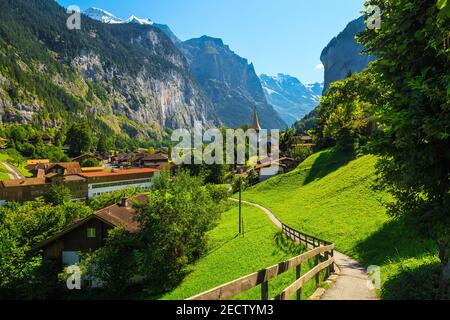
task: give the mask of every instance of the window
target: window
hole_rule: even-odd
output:
[[[90,238],[96,238],[96,229],[94,228],[88,228],[87,231],[87,237]]]
[[[72,251],[63,251],[62,254],[62,261],[64,266],[76,265],[77,264],[80,262],[80,258],[78,252]]]

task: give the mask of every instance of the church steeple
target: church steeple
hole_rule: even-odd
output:
[[[255,131],[259,133],[261,130],[261,128],[258,117],[256,110],[257,109],[254,109],[253,120],[253,125],[252,127]]]

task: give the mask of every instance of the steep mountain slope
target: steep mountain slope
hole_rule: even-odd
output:
[[[321,90],[319,94],[317,89],[322,90],[322,89],[320,84],[316,84],[305,86],[296,78],[288,75],[280,74],[276,76],[270,76],[262,74],[260,78],[267,100],[275,109],[286,123],[290,126],[303,117],[316,107],[319,103],[321,95]]]
[[[421,294],[420,286],[427,286],[423,276],[430,278],[434,275],[419,274],[416,280],[412,274],[402,274],[420,267],[431,267],[439,263],[434,242],[421,239],[417,232],[403,221],[388,216],[381,200],[390,200],[389,196],[372,188],[376,178],[375,169],[377,158],[371,154],[357,158],[351,154],[329,149],[315,154],[306,160],[295,170],[289,173],[275,177],[251,188],[242,195],[244,199],[266,206],[283,222],[301,231],[335,243],[337,250],[346,253],[366,266],[376,265],[381,267],[382,297],[387,299],[400,298],[418,298]]]
[[[164,32],[181,51],[188,60],[191,72],[212,103],[219,119],[230,127],[238,127],[247,123],[251,123],[253,110],[257,110],[263,127],[267,129],[286,127],[286,123],[281,119],[272,106],[268,104],[253,66],[245,59],[237,55],[226,46],[221,39],[217,39],[205,36],[198,39],[193,39],[183,42],[173,33],[169,26],[150,22],[153,26]],[[115,16],[101,9],[92,8],[85,11],[91,18],[107,23],[129,23],[133,21],[152,21],[149,19],[141,19],[137,18],[117,21]]]
[[[162,31],[150,25],[129,24],[105,24],[83,17],[81,30],[68,30],[65,23],[69,16],[64,9],[51,0],[2,0],[0,5],[0,114],[2,122],[34,123],[41,126],[55,126],[85,118],[99,131],[106,133],[125,134],[132,138],[160,136],[166,128],[191,127],[196,120],[209,124],[216,119],[212,105],[193,79],[185,58]]]
[[[361,71],[368,66],[369,63],[375,59],[375,57],[362,54],[363,49],[362,45],[358,44],[355,39],[356,35],[365,29],[365,17],[363,16],[349,23],[345,29],[337,36],[333,38],[323,51],[321,55],[321,60],[325,68],[325,79],[324,90],[327,90],[329,86],[332,82],[344,79],[351,73],[356,73]]]
[[[231,127],[237,127],[252,122],[253,109],[257,110],[261,124],[264,129],[285,128],[286,124],[278,115],[271,105],[268,104],[258,76],[256,74],[253,64],[249,64],[247,60],[237,55],[220,39],[203,36],[203,37],[186,41],[179,46],[187,58],[192,72],[200,85],[205,91],[214,104],[218,117],[226,124]]]

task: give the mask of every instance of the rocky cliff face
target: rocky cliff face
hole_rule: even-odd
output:
[[[197,120],[207,125],[218,124],[212,104],[192,76],[184,56],[163,32],[149,23],[103,24],[83,16],[81,30],[67,30],[66,25],[67,14],[64,9],[51,0],[2,0],[0,7],[0,114],[2,122],[39,123],[63,123],[85,118],[99,130],[136,137],[160,137],[165,128],[191,127]],[[33,15],[26,14],[33,11]]]
[[[263,126],[267,128],[284,128],[286,125],[273,108],[268,104],[260,83],[253,66],[245,59],[232,52],[228,46],[224,45],[222,40],[205,36],[198,39],[193,39],[183,42],[177,37],[167,25],[154,23],[149,19],[131,18],[127,20],[122,20],[110,13],[98,8],[91,8],[84,12],[94,19],[109,24],[128,24],[132,21],[136,24],[149,24],[165,33],[173,43],[183,54],[188,61],[189,69],[212,105],[215,113],[220,121],[231,127],[238,127],[252,121],[253,108],[257,110]]]
[[[356,42],[355,37],[356,35],[364,30],[365,26],[364,16],[350,22],[344,30],[328,44],[321,54],[321,60],[325,68],[325,79],[324,90],[327,90],[329,86],[332,82],[344,79],[351,73],[356,73],[361,71],[368,66],[369,62],[374,61],[374,57],[362,54],[363,47]]]
[[[320,83],[304,86],[297,78],[288,75],[280,74],[276,76],[270,76],[262,74],[260,78],[262,85],[268,101],[275,109],[284,121],[290,126],[303,117],[316,107],[319,103],[323,87]]]
[[[286,124],[278,115],[272,106],[268,104],[259,79],[252,64],[249,64],[247,60],[237,55],[220,39],[204,36],[197,39],[192,39],[178,45],[187,59],[191,70],[197,81],[211,100],[218,116],[225,124],[231,127],[238,127],[247,123],[252,123],[253,109],[257,111],[263,129],[285,128]]]

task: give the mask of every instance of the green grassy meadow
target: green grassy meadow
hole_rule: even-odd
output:
[[[377,265],[381,267],[382,275],[382,289],[380,293],[381,298],[390,299],[414,299],[433,298],[437,292],[435,284],[439,263],[436,246],[433,242],[420,239],[416,232],[400,220],[391,218],[386,213],[381,201],[390,200],[387,195],[374,190],[376,156],[368,155],[356,158],[351,154],[341,153],[332,148],[313,155],[292,172],[272,178],[247,190],[244,194],[244,199],[260,204],[270,209],[284,223],[301,231],[335,243],[338,250],[356,259],[366,266]]]
[[[0,153],[0,161],[6,162],[15,167],[23,176],[27,178],[32,176],[32,175],[29,171],[25,169],[26,164],[26,160],[25,160],[21,157],[9,154],[10,153]],[[4,180],[9,179],[8,171],[1,163],[0,165],[0,180]]]
[[[287,260],[304,252],[304,248],[296,245],[286,239],[272,223],[265,213],[258,209],[251,206],[243,206],[245,236],[237,236],[238,230],[238,207],[234,204],[230,211],[225,212],[216,228],[209,232],[210,245],[208,254],[193,265],[185,279],[176,289],[162,297],[162,299],[185,299],[246,275]],[[295,280],[295,268],[269,282],[269,289],[271,298],[278,294]],[[259,286],[241,295],[236,299],[260,300],[261,290]],[[307,297],[315,291],[315,284],[313,279],[307,285],[303,291],[303,295]],[[303,264],[303,273],[310,269],[311,265]]]
[[[5,180],[9,179],[9,176],[8,171],[5,166],[1,163],[0,164],[0,180]]]

